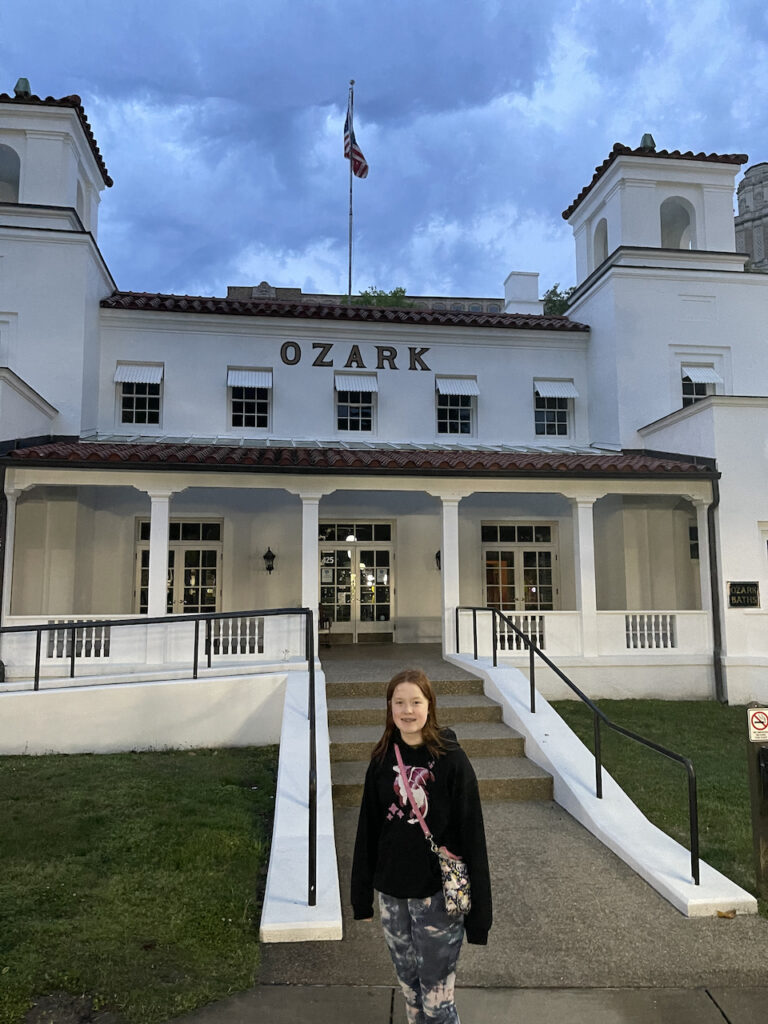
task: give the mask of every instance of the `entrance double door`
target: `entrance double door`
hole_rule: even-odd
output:
[[[212,612],[219,610],[221,555],[221,526],[220,522],[192,521],[171,521],[169,531],[168,572],[166,594],[166,611],[170,614]],[[148,611],[149,579],[149,522],[143,520],[139,525],[139,541],[137,555],[137,584],[136,588],[138,611],[142,614]]]
[[[319,550],[320,566],[320,616],[330,623],[330,633],[335,642],[387,642],[393,639],[394,609],[393,553],[391,544],[368,541],[346,541],[340,542],[321,542]]]

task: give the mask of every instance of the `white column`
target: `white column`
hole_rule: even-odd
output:
[[[302,607],[310,608],[314,616],[315,640],[315,651],[317,651],[317,636],[319,601],[319,559],[318,542],[319,520],[319,503],[321,495],[316,493],[308,494],[301,493],[300,496],[302,503],[302,586],[301,597]]]
[[[708,517],[707,512],[709,503],[702,499],[694,499],[693,503],[696,510],[698,538],[699,564],[700,593],[701,609],[707,612],[711,619],[712,601],[710,571],[709,541]]]
[[[460,497],[441,497],[442,507],[442,531],[441,564],[442,598],[443,626],[442,633],[443,653],[456,653],[455,610],[460,602],[458,509]]]
[[[595,498],[571,498],[574,527],[574,563],[576,598],[577,608],[580,612],[581,626],[582,656],[589,657],[598,653],[597,635],[596,583],[593,509]]]
[[[2,622],[5,624],[10,613],[12,592],[16,517],[16,505],[19,492],[16,488],[7,488],[6,493],[7,507],[3,569]]]
[[[174,492],[169,490],[148,491],[151,503],[150,522],[148,606],[148,617],[165,616],[167,605],[168,556],[169,536],[170,497]]]

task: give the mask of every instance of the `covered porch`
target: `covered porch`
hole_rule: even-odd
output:
[[[463,605],[498,608],[552,656],[583,666],[595,681],[612,666],[632,668],[623,685],[640,696],[653,672],[709,692],[712,643],[711,589],[707,537],[712,468],[640,456],[382,450],[348,451],[178,446],[59,443],[13,452],[5,461],[6,521],[2,625],[173,615],[200,611],[233,612],[220,641],[238,661],[272,663],[304,657],[299,630],[240,620],[243,609],[310,607],[321,624],[320,645],[440,643],[447,654],[468,649],[467,619],[460,615],[457,637],[455,609]],[[127,648],[94,636],[78,645],[77,655],[100,674],[110,665],[151,667],[158,656],[173,660],[136,627]],[[23,669],[30,652],[5,639],[1,655],[10,676]],[[503,632],[498,638],[505,657],[524,664],[525,654],[516,638]],[[50,674],[68,650],[65,640],[46,654]],[[483,633],[480,650],[490,647],[490,634]]]

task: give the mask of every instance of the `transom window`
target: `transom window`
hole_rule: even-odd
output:
[[[364,542],[370,541],[383,542],[389,542],[392,538],[392,523],[357,522],[359,523],[345,522],[347,523],[323,523],[319,525],[318,537],[319,541]]]

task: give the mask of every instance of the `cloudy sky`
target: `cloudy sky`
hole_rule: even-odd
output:
[[[80,94],[115,185],[102,194],[99,243],[120,289],[222,295],[229,284],[299,286],[306,291],[346,291],[347,266],[348,166],[341,153],[348,80],[356,79],[356,137],[371,167],[367,180],[355,182],[355,290],[404,286],[409,294],[501,295],[505,276],[511,269],[539,271],[541,291],[557,280],[564,287],[574,282],[571,234],[560,215],[616,141],[636,146],[649,130],[660,148],[749,153],[751,163],[768,160],[768,17],[764,0],[373,0],[153,0],[126,0],[114,5],[94,0],[38,0],[33,4],[4,3],[0,9],[0,91],[9,91],[22,75],[39,96]]]

